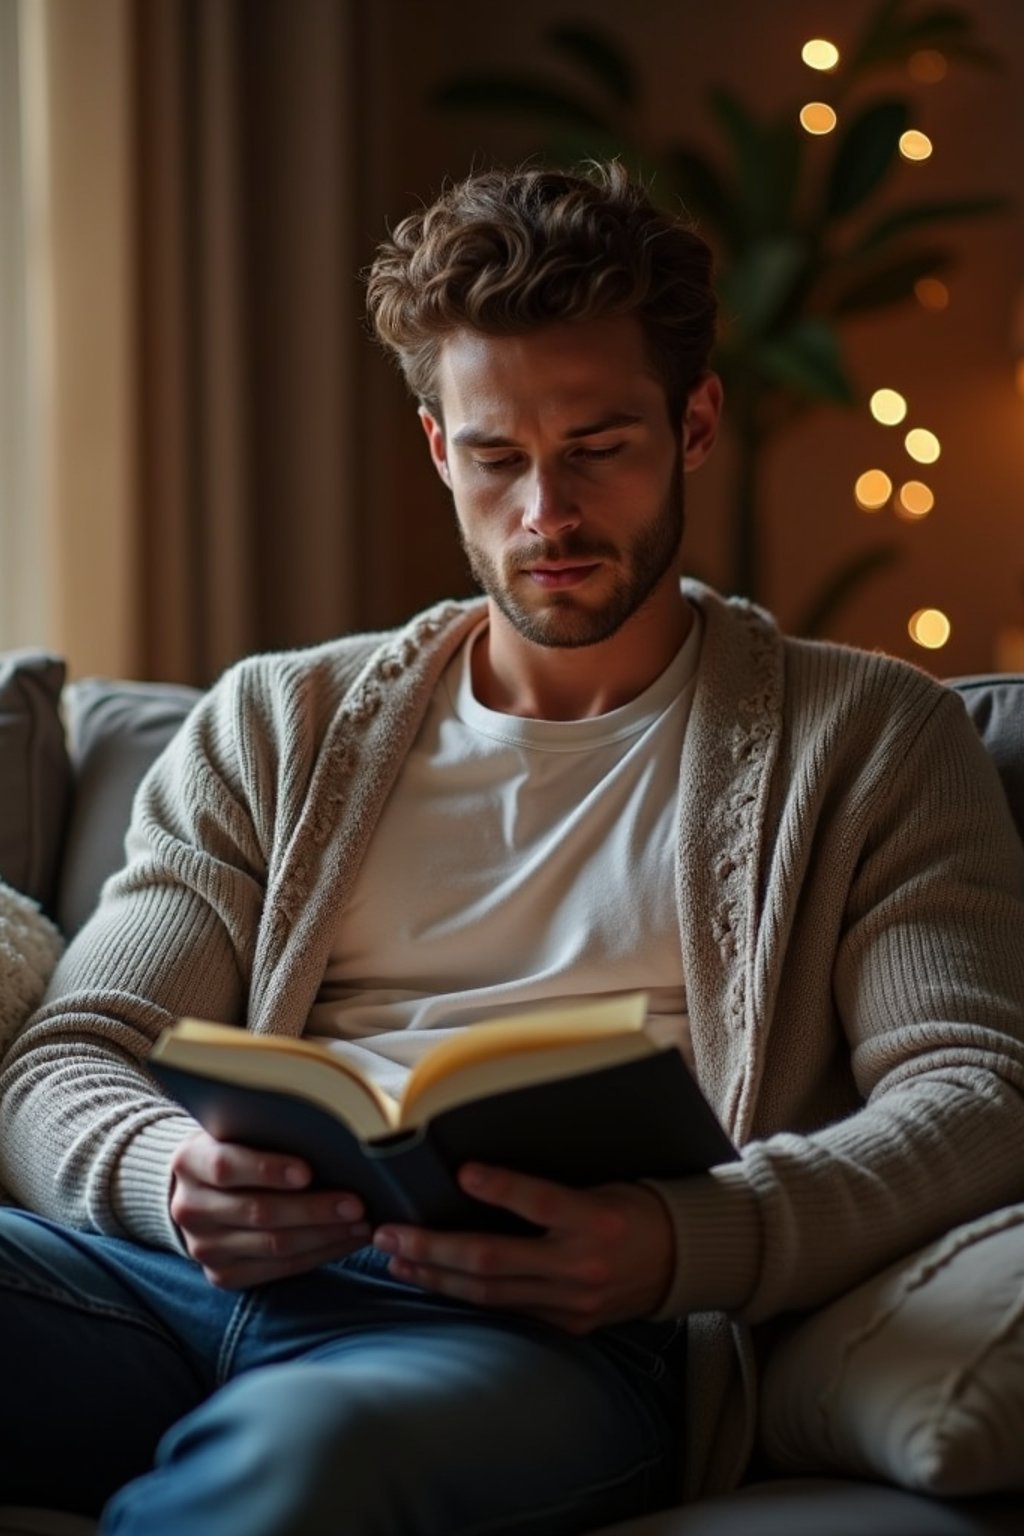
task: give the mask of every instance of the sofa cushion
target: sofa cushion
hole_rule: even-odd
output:
[[[1018,829],[1024,839],[1024,675],[1011,674],[956,678],[950,684],[962,697],[968,712],[999,772]]]
[[[75,933],[94,909],[103,881],[124,862],[124,839],[135,791],[149,767],[173,737],[200,695],[196,689],[173,684],[123,682],[89,678],[68,685],[64,698],[69,753],[77,782],[74,803],[67,832],[57,905],[58,921],[67,936]]]
[[[92,1536],[96,1529],[95,1522],[82,1516],[50,1510],[8,1506],[2,1506],[0,1510],[0,1536]]]
[[[0,654],[0,878],[53,911],[58,866],[71,789],[71,775],[59,705],[65,670],[63,661],[45,652],[24,650]]]
[[[1020,1536],[1023,1521],[1020,1501],[1014,1496],[944,1503],[900,1490],[862,1482],[807,1477],[755,1483],[728,1494],[601,1529],[595,1536]]]
[[[773,1465],[786,1472],[835,1472],[886,1479],[931,1494],[987,1493],[1024,1488],[1024,1207],[1021,1203],[961,1227],[908,1260],[896,1264],[804,1321],[774,1352],[766,1370],[762,1398],[762,1440]]]

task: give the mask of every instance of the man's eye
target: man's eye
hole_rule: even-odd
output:
[[[499,473],[507,471],[515,467],[518,462],[517,455],[509,455],[496,459],[475,459],[474,463],[476,467],[487,473]]]
[[[620,442],[606,446],[596,446],[582,447],[579,451],[580,457],[592,462],[610,459],[622,451],[624,444]]]

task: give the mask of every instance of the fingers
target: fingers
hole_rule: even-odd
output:
[[[310,1196],[231,1196],[216,1192],[204,1199],[178,1189],[171,1203],[171,1213],[183,1236],[188,1254],[202,1266],[212,1284],[231,1289],[258,1284],[296,1274],[353,1251],[368,1241],[370,1230],[367,1221],[342,1219],[337,1214],[337,1197],[328,1197],[334,1203],[322,1209]]]
[[[310,1170],[297,1160],[213,1140],[206,1132],[198,1132],[181,1145],[172,1160],[172,1182],[169,1209],[189,1255],[201,1265],[212,1284],[230,1289],[262,1284],[302,1272],[349,1253],[366,1242],[370,1231],[360,1199],[349,1192],[309,1190]]]
[[[668,1289],[674,1257],[674,1240],[668,1215],[656,1193],[642,1186],[622,1184],[587,1190],[572,1190],[502,1170],[467,1166],[460,1179],[465,1189],[545,1227],[536,1237],[441,1232],[395,1225],[382,1226],[373,1233],[374,1245],[392,1256],[388,1267],[394,1277],[480,1306],[518,1311],[578,1334],[656,1311]]]
[[[224,1191],[179,1177],[176,1182],[170,1205],[172,1217],[178,1225],[189,1230],[208,1231],[224,1228],[239,1228],[256,1230],[307,1227],[334,1228],[363,1219],[363,1208],[357,1197],[344,1193],[325,1191],[282,1194],[257,1188]]]
[[[373,1233],[374,1246],[395,1256],[394,1274],[400,1265],[439,1273],[446,1271],[488,1279],[525,1281],[538,1280],[549,1285],[554,1279],[568,1285],[593,1286],[607,1278],[608,1262],[602,1254],[552,1235],[522,1238],[463,1233],[437,1232],[425,1229],[386,1226]]]
[[[510,1277],[504,1274],[491,1275],[396,1258],[388,1267],[394,1278],[435,1291],[476,1306],[515,1312],[540,1318],[573,1333],[585,1333],[603,1324],[606,1298],[603,1290],[589,1285],[563,1280],[555,1284],[550,1277]]]
[[[482,1202],[502,1207],[545,1229],[567,1224],[573,1217],[579,1193],[552,1182],[508,1170],[475,1163],[467,1163],[459,1170],[458,1181],[466,1192]]]
[[[249,1148],[232,1143],[219,1141],[205,1131],[200,1130],[183,1142],[174,1155],[172,1166],[175,1176],[223,1189],[242,1188],[303,1189],[310,1184],[313,1175],[308,1165],[296,1158]]]
[[[219,1289],[234,1290],[246,1289],[293,1277],[343,1257],[365,1244],[365,1237],[351,1237],[340,1239],[336,1234],[330,1241],[316,1240],[310,1234],[311,1245],[291,1254],[257,1257],[247,1254],[233,1254],[221,1244],[206,1250],[200,1242],[192,1256],[201,1266],[208,1281]]]

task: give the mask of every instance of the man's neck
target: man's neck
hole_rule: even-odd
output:
[[[473,694],[486,708],[522,718],[565,720],[592,718],[627,705],[653,683],[675,657],[691,630],[694,612],[680,591],[676,602],[641,608],[612,638],[594,645],[577,647],[544,647],[525,639],[490,602],[488,627],[473,649]]]

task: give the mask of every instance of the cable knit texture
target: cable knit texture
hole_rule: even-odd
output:
[[[56,927],[42,912],[37,903],[0,880],[0,1058],[12,1042],[18,1031],[41,1002],[47,983],[63,949],[63,941]],[[0,1184],[0,1204],[8,1203],[9,1196]]]
[[[18,1031],[42,1000],[46,986],[63,949],[63,942],[57,928],[42,912],[37,903],[0,880],[0,1056],[6,1050]]]
[[[682,758],[678,818],[678,918],[697,1077],[743,1155],[705,1176],[657,1185],[675,1226],[676,1266],[664,1314],[691,1314],[687,1471],[690,1494],[735,1483],[750,1448],[754,1389],[750,1324],[823,1303],[959,1223],[1024,1195],[1024,1075],[1024,857],[995,772],[957,696],[902,662],[838,647],[784,639],[762,611],[686,583],[705,620],[702,662]],[[26,1204],[76,1225],[176,1248],[167,1206],[168,1161],[193,1122],[158,1092],[143,1063],[159,1030],[179,1014],[209,1015],[259,1032],[302,1033],[364,851],[444,666],[482,612],[476,603],[439,607],[395,634],[347,638],[303,653],[254,658],[231,670],[203,701],[139,790],[128,840],[128,862],[60,963],[45,1004],[19,1036],[0,1075],[0,1176]]]

